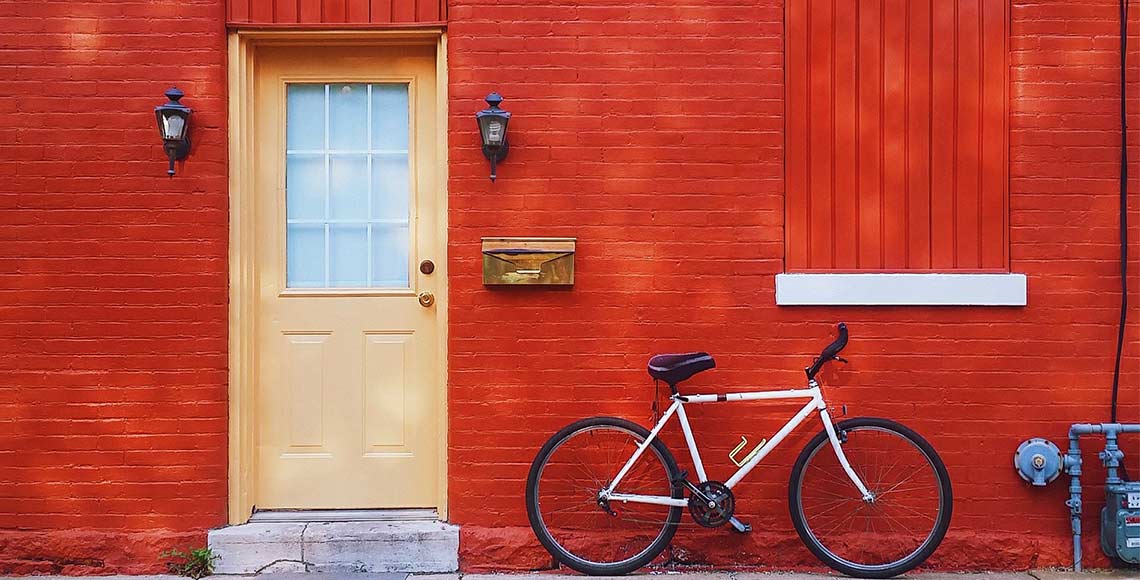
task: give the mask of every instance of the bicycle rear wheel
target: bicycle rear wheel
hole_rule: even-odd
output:
[[[526,488],[528,518],[539,541],[558,561],[580,572],[593,575],[622,575],[649,564],[669,544],[683,513],[680,507],[641,503],[599,502],[599,492],[608,485],[649,434],[645,428],[626,420],[608,417],[596,417],[576,422],[559,431],[542,447],[531,466]],[[678,470],[675,460],[660,440],[655,439],[621,481],[615,492],[683,498],[682,486],[677,482]]]
[[[949,526],[952,509],[952,492],[950,480],[944,464],[931,445],[909,428],[887,419],[857,418],[836,424],[844,453],[853,469],[874,497],[873,501],[865,501],[840,464],[825,431],[816,435],[802,451],[793,468],[789,488],[789,506],[793,523],[803,542],[819,559],[834,569],[848,575],[864,578],[889,578],[911,570],[926,560],[939,545]]]

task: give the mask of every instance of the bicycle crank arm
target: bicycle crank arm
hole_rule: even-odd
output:
[[[752,525],[742,522],[734,516],[729,519],[729,523],[736,532],[741,533],[750,533],[752,530]]]

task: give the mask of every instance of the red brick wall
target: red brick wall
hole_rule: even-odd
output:
[[[515,3],[463,0],[452,2],[449,48],[451,115],[450,509],[462,531],[465,569],[547,566],[525,526],[521,490],[528,462],[549,432],[577,417],[608,412],[647,421],[652,388],[641,368],[652,352],[702,348],[717,354],[720,368],[693,381],[692,389],[799,384],[801,368],[840,318],[852,325],[851,365],[826,377],[832,402],[849,404],[853,414],[890,416],[914,425],[938,446],[951,468],[959,499],[952,533],[932,563],[938,566],[1011,568],[1065,563],[1069,545],[1062,484],[1035,491],[1020,483],[1008,465],[1013,446],[1029,435],[1062,439],[1068,422],[1105,419],[1116,321],[1116,2],[1013,3],[1010,262],[1030,277],[1030,306],[1022,309],[881,309],[775,308],[772,275],[783,270],[783,2],[735,0],[713,3]],[[161,548],[204,543],[204,529],[224,523],[226,435],[226,199],[224,2],[0,1],[0,572],[154,572]],[[800,436],[741,488],[741,513],[761,531],[744,538],[682,529],[673,555],[678,561],[795,566],[814,564],[792,535],[784,503],[784,482]],[[572,235],[580,238],[578,286],[570,291],[488,291],[479,282],[478,238],[483,235]],[[171,83],[183,88],[195,112],[195,151],[177,178],[167,179],[150,112]],[[507,95],[514,147],[497,184],[488,183],[471,116],[493,88]],[[707,407],[693,412],[714,478],[727,474],[725,455],[740,432],[711,433],[720,418],[735,417],[751,436],[765,436],[777,422],[760,407]],[[1126,359],[1121,417],[1140,419],[1140,337],[1133,325]],[[1088,494],[1087,529],[1095,529],[1096,487]],[[713,552],[695,540],[719,539]],[[1087,481],[1101,477],[1093,459]],[[1087,534],[1090,561],[1099,552]]]
[[[0,0],[0,573],[97,573],[159,571],[159,552],[171,546],[204,545],[206,529],[224,522],[226,485],[227,200],[224,5],[222,0],[164,2],[55,0],[35,2]],[[194,108],[194,151],[177,177],[169,180],[152,110],[172,83],[186,92],[185,103]]]
[[[957,499],[951,533],[929,564],[945,568],[1020,568],[1068,563],[1069,541],[1064,482],[1044,490],[1027,488],[1011,469],[1011,454],[1020,440],[1037,435],[1062,440],[1071,421],[1106,421],[1118,311],[1118,26],[1116,1],[1012,2],[1010,256],[1013,271],[1029,274],[1028,308],[776,308],[773,276],[784,269],[782,0],[623,3],[604,0],[508,4],[487,0],[454,0],[450,6],[449,51],[450,99],[450,514],[462,527],[462,565],[466,570],[545,567],[550,564],[526,526],[522,489],[529,462],[547,435],[582,415],[616,414],[647,422],[653,387],[642,369],[651,353],[702,348],[717,355],[719,368],[692,381],[687,390],[802,384],[802,368],[828,340],[834,321],[851,325],[850,365],[825,377],[829,401],[848,404],[851,414],[891,416],[915,427],[937,446],[950,469]],[[793,536],[784,492],[789,468],[808,431],[782,448],[738,490],[738,511],[759,531],[743,537],[686,524],[673,543],[677,562],[790,567],[818,565]],[[479,237],[486,235],[551,235],[579,237],[577,284],[572,291],[486,289],[480,285]],[[691,413],[713,479],[731,474],[725,455],[741,436],[768,436],[789,408],[700,407]],[[512,156],[500,167],[498,183],[489,183],[472,116],[490,90],[499,90],[512,114]],[[1134,276],[1130,332],[1121,391],[1121,419],[1140,420],[1140,292]],[[1104,564],[1095,543],[1099,488],[1085,496],[1088,563]],[[1132,82],[1132,126],[1140,128],[1140,82]],[[1133,473],[1139,472],[1140,441],[1126,442]],[[1134,36],[1131,79],[1137,79],[1140,42]],[[1104,477],[1091,452],[1087,482]],[[1133,130],[1133,168],[1140,157],[1140,132]],[[715,433],[730,416],[741,431]],[[1140,33],[1140,9],[1133,7],[1133,34]],[[1140,224],[1133,194],[1133,224]]]

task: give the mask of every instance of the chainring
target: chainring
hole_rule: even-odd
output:
[[[688,503],[689,511],[695,522],[704,527],[713,528],[721,526],[729,522],[733,515],[735,506],[735,499],[732,491],[722,483],[714,481],[708,481],[698,484],[697,489],[713,502],[711,506],[697,494],[691,494]]]

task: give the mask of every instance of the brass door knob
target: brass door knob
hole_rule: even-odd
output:
[[[426,308],[432,306],[435,301],[435,297],[433,293],[429,291],[423,291],[418,294],[418,301],[420,305]]]

